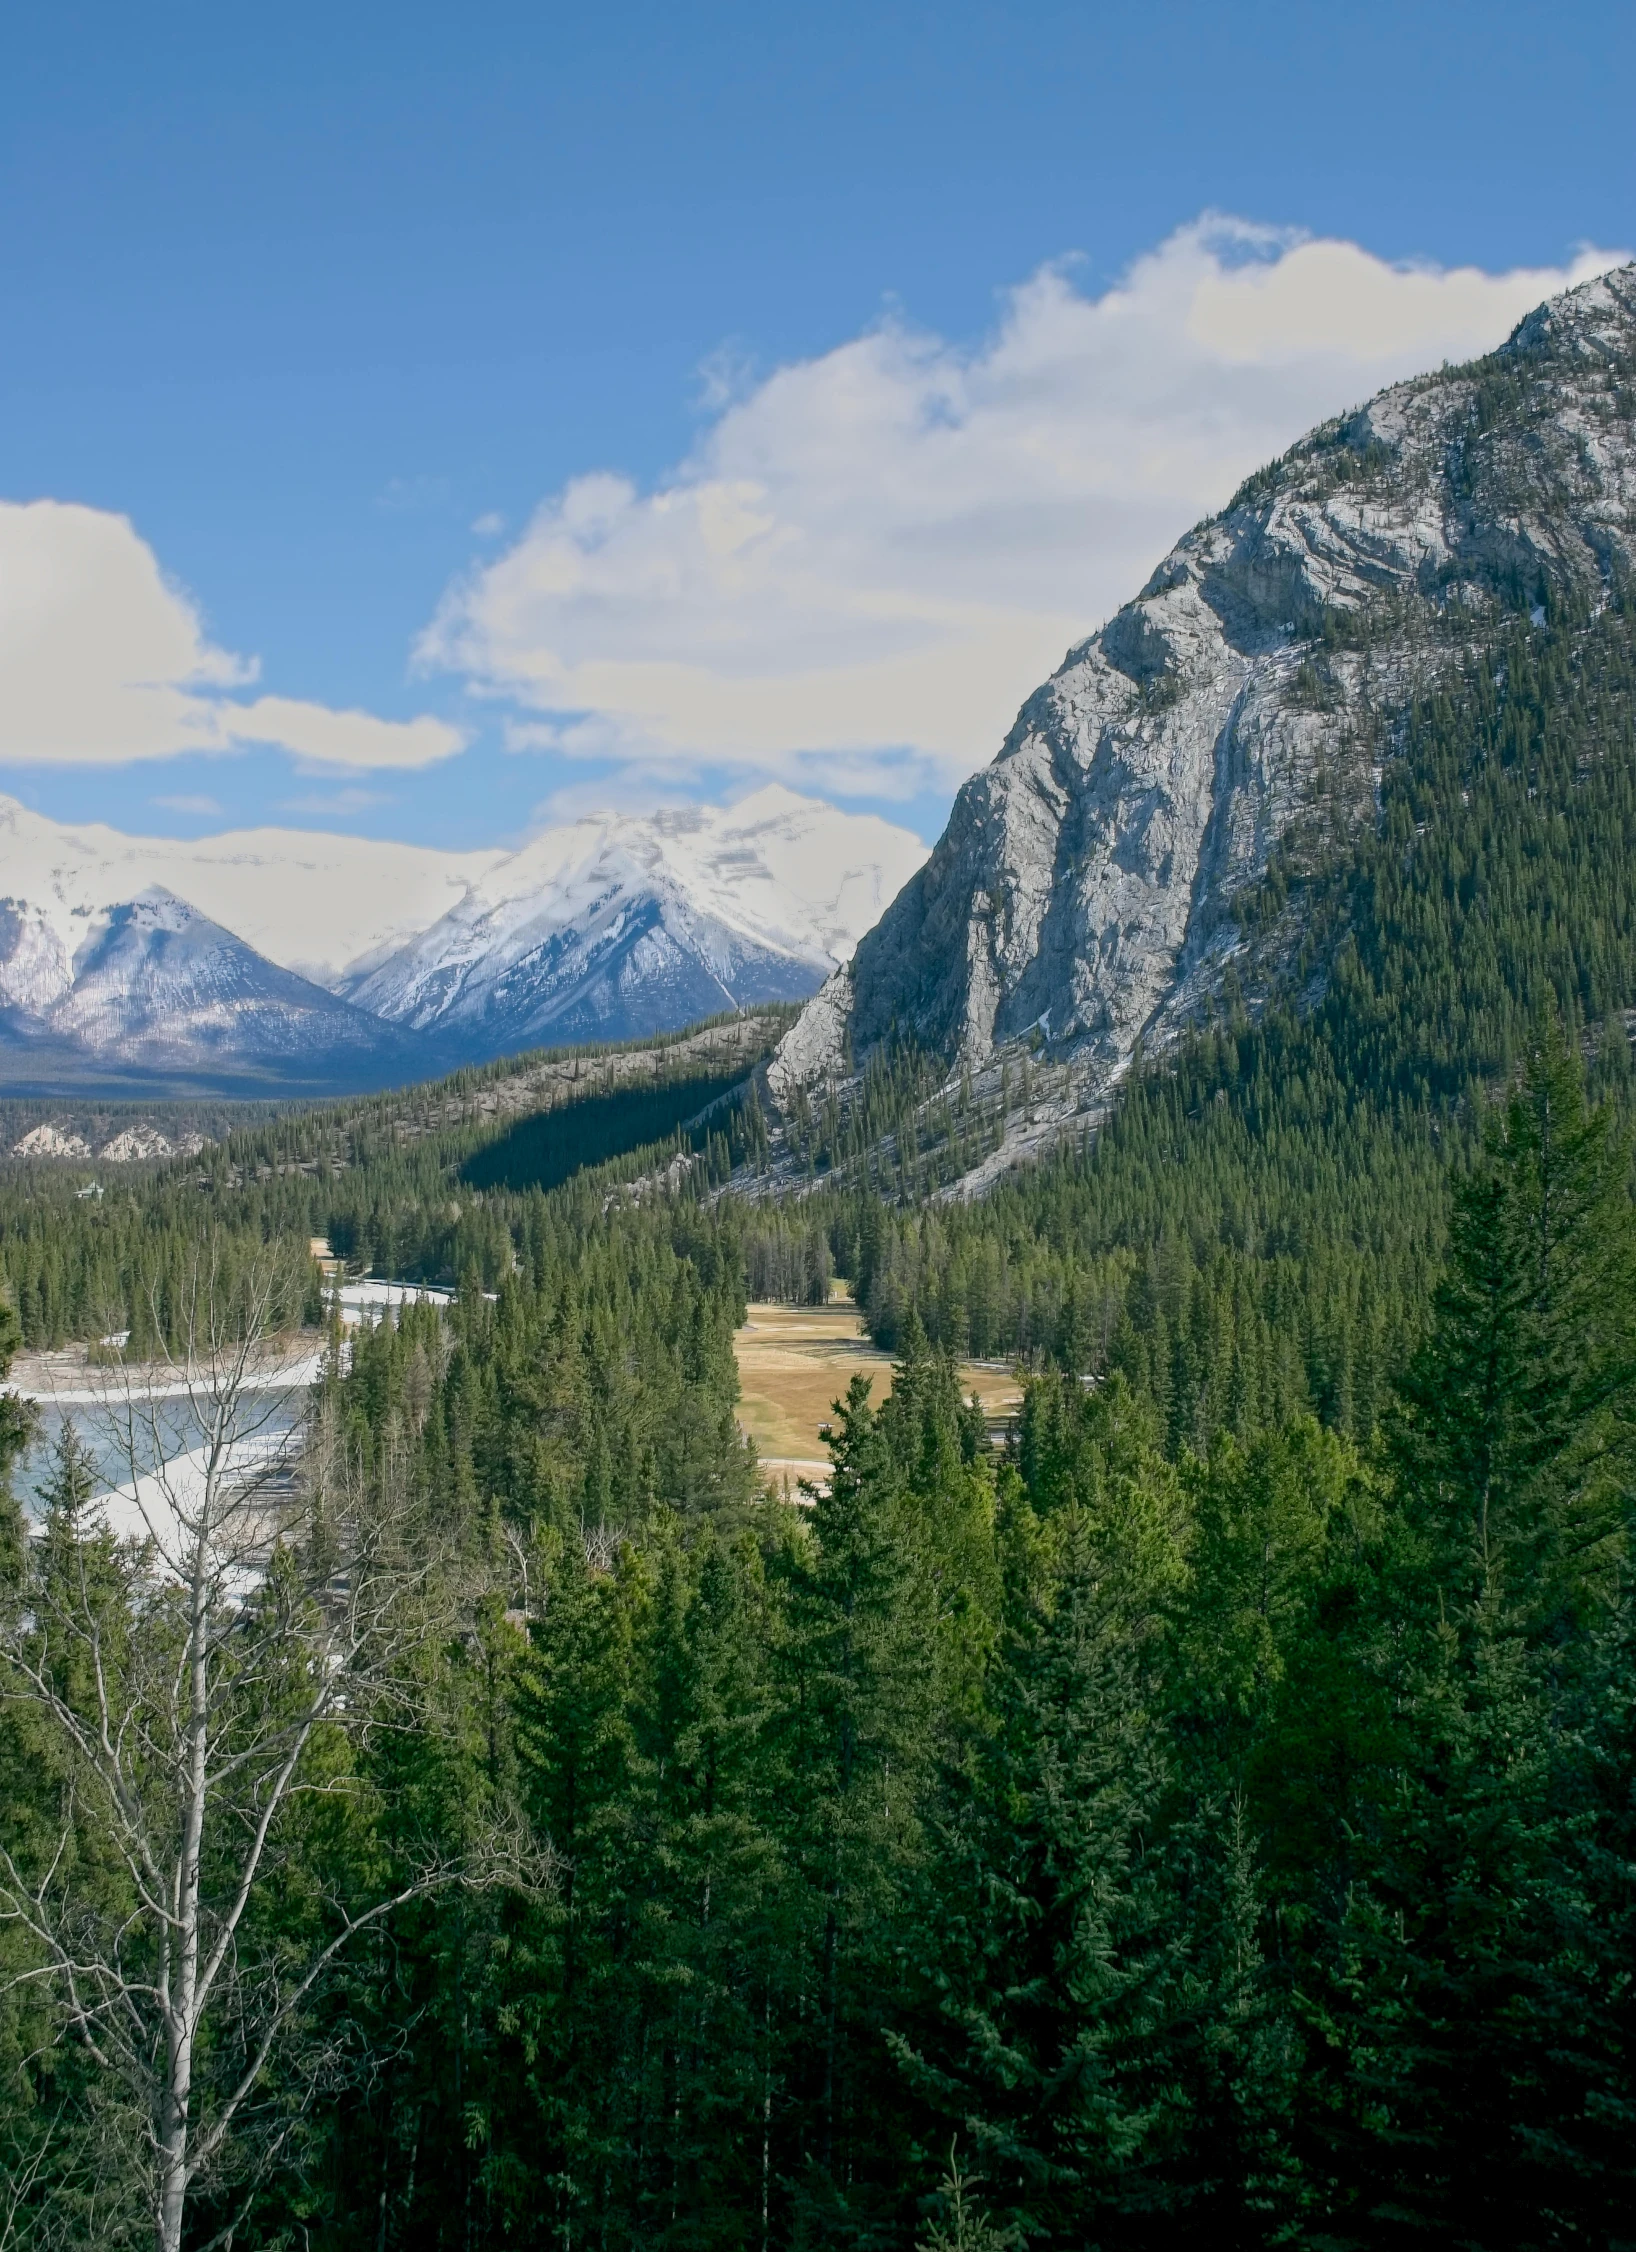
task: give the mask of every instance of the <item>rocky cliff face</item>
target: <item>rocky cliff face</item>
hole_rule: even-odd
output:
[[[1542,603],[1568,584],[1596,600],[1636,547],[1636,268],[1626,268],[1541,307],[1487,360],[1389,388],[1360,410],[1319,428],[1179,543],[1145,587],[1028,701],[994,763],[964,785],[936,850],[793,1028],[771,1070],[774,1098],[792,1101],[797,1085],[839,1076],[894,1032],[970,1069],[1027,1035],[1046,1067],[1050,1116],[1008,1133],[1002,1160],[1037,1127],[1095,1108],[1128,1065],[1138,1041],[1162,1046],[1241,951],[1232,902],[1307,817],[1326,831],[1372,817],[1385,714],[1505,610]]]

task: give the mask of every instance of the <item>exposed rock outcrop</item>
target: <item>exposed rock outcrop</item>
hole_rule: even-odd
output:
[[[1631,563],[1636,536],[1636,268],[1626,267],[1539,308],[1490,359],[1390,387],[1363,408],[1319,428],[1180,542],[1135,599],[1080,647],[1026,704],[994,763],[964,785],[935,851],[789,1033],[769,1073],[774,1099],[845,1073],[895,1033],[970,1071],[1028,1035],[1056,1089],[1049,1128],[1102,1102],[1138,1047],[1171,1039],[1241,950],[1233,900],[1308,817],[1327,834],[1374,815],[1382,734],[1379,718],[1504,611],[1544,603],[1568,586],[1595,601]]]

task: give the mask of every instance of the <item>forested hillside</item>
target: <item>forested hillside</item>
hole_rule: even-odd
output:
[[[832,1233],[839,1269],[853,1276],[877,1340],[895,1350],[908,1311],[956,1353],[1051,1353],[1080,1371],[1116,1366],[1153,1403],[1170,1446],[1204,1448],[1223,1427],[1244,1436],[1301,1409],[1365,1441],[1384,1410],[1386,1373],[1412,1345],[1441,1256],[1449,1183],[1473,1151],[1489,1092],[1504,1083],[1542,1020],[1559,1015],[1587,1059],[1593,1084],[1626,1110],[1631,1098],[1629,1027],[1636,998],[1636,609],[1626,594],[1595,613],[1569,604],[1539,625],[1525,615],[1379,726],[1384,758],[1380,825],[1340,852],[1307,834],[1292,838],[1239,911],[1250,942],[1225,1001],[1172,1053],[1137,1070],[1107,1124],[968,1205],[936,1200],[947,1166],[925,1114],[904,1103],[893,1140],[857,1138],[861,1161],[839,1152]],[[861,1170],[891,1198],[848,1191]],[[925,1146],[904,1166],[904,1129]]]
[[[933,855],[803,1014],[768,1076],[783,1115],[849,1090],[858,1068],[905,1038],[972,1080],[983,1109],[995,1108],[997,1074],[1011,1064],[1013,1102],[999,1105],[1002,1143],[961,1176],[974,1189],[1107,1105],[1141,1055],[1184,1036],[1206,1000],[1227,1006],[1256,936],[1253,907],[1279,866],[1310,869],[1376,832],[1404,711],[1459,672],[1502,657],[1508,622],[1597,622],[1620,603],[1636,570],[1636,270],[1626,265],[1539,307],[1488,357],[1395,384],[1317,428],[1248,478],[1224,509],[1189,530],[1136,593],[1026,700],[997,755],[963,784]],[[1618,684],[1587,680],[1575,719],[1601,694],[1618,698]],[[1020,1103],[1017,1069],[1028,1047],[1040,1051]],[[1293,952],[1305,937],[1298,918],[1282,935]]]
[[[397,1631],[306,1746],[306,1790],[285,1797],[192,2062],[188,2113],[203,2156],[177,2201],[176,2243],[445,2246],[1622,2244],[1632,2195],[1633,1650],[1624,1576],[1636,1406],[1636,1236],[1626,1130],[1583,1100],[1572,1050],[1543,1039],[1457,1196],[1448,1263],[1408,1360],[1382,1371],[1383,1441],[1365,1450],[1299,1411],[1178,1454],[1139,1388],[1042,1367],[1011,1450],[998,1456],[910,1320],[892,1400],[876,1413],[860,1380],[835,1416],[833,1482],[800,1511],[762,1500],[731,1410],[742,1269],[732,1217],[685,1198],[634,1206],[556,1192],[499,1294],[369,1331],[320,1391],[311,1492],[323,1498],[257,1591],[235,1597],[215,1688],[221,1804],[203,1792],[205,1936],[226,1928],[242,1849],[231,1779],[309,1691],[275,1661],[379,1569],[381,1523],[391,1526]],[[104,1705],[160,1728],[166,1657],[194,1630],[87,1518],[83,1473],[65,1444],[43,1538],[7,1537],[0,1755],[0,2056],[13,2242],[151,2242],[167,2057],[125,2037],[165,1964],[166,1907],[133,1840],[163,1856],[186,1777],[101,1748]],[[329,1948],[328,1967],[259,2047],[272,1996]]]
[[[531,1253],[543,1192],[585,1169],[611,1165],[620,1174],[663,1161],[703,1111],[710,1114],[679,1145],[699,1157],[701,1178],[722,1178],[730,1167],[737,1114],[724,1100],[770,1047],[792,1012],[771,1009],[709,1022],[685,1033],[613,1048],[555,1051],[464,1071],[421,1088],[273,1115],[263,1124],[241,1124],[196,1156],[141,1170],[84,1164],[16,1165],[0,1173],[0,1274],[29,1346],[45,1347],[129,1329],[138,1358],[166,1331],[183,1272],[202,1229],[210,1228],[230,1264],[280,1241],[306,1270],[291,1315],[322,1319],[319,1272],[305,1260],[310,1238],[323,1237],[351,1270],[446,1284],[473,1275],[488,1289]],[[594,1186],[582,1179],[581,1194],[606,1194],[614,1174]]]
[[[1236,990],[1131,1078],[1101,1129],[971,1205],[940,1201],[939,1133],[982,1140],[981,1105],[907,1045],[877,1056],[852,1109],[799,1121],[811,1169],[777,1202],[757,1092],[694,1119],[771,1041],[739,1028],[668,1046],[620,1086],[568,1060],[543,1125],[502,1074],[276,1123],[95,1199],[65,1170],[0,1208],[0,1244],[30,1338],[73,1334],[119,1294],[168,1335],[196,1328],[202,1276],[230,1347],[315,1232],[361,1266],[467,1282],[447,1315],[419,1307],[330,1351],[270,1540],[189,1576],[99,1530],[88,1463],[61,1441],[44,1529],[0,1538],[0,2108],[13,2243],[197,2247],[902,2248],[1629,2246],[1636,2195],[1636,1669],[1628,1559],[1636,1454],[1636,1246],[1628,1021],[1636,1005],[1636,672],[1629,601],[1550,607],[1522,588],[1508,624],[1387,713],[1376,825],[1289,838],[1248,902]],[[750,1277],[802,1297],[835,1263],[900,1361],[889,1401],[836,1403],[830,1482],[792,1507],[765,1493],[736,1422],[732,1338]],[[999,1448],[954,1383],[954,1352],[1018,1356],[1028,1380],[1018,1427]]]

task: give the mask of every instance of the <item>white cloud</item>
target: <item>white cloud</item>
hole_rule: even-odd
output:
[[[224,706],[224,723],[234,740],[280,745],[313,764],[350,768],[422,768],[459,752],[466,739],[462,731],[434,717],[423,716],[407,722],[387,721],[358,710],[341,710],[280,697],[261,697],[246,707]]]
[[[1588,250],[1566,267],[1495,274],[1388,264],[1349,242],[1308,240],[1213,217],[1179,231],[1099,297],[1082,292],[1066,266],[1047,267],[1007,295],[995,332],[970,352],[892,319],[817,359],[785,367],[745,393],[721,376],[706,386],[715,419],[691,458],[653,492],[607,472],[579,477],[542,505],[516,544],[451,589],[419,647],[423,663],[463,671],[475,692],[510,702],[512,745],[628,762],[644,776],[737,765],[828,791],[891,792],[956,781],[995,751],[1021,700],[1075,642],[1128,598],[1179,534],[1309,426],[1399,376],[1491,348],[1540,299],[1614,262]]]
[[[25,505],[0,503],[0,756],[45,764],[121,762],[221,746],[216,699],[206,692],[245,682],[253,670],[207,642],[198,614],[186,596],[164,578],[157,560],[127,519],[78,505],[41,501]]]
[[[211,645],[190,597],[165,577],[154,554],[125,517],[80,505],[46,501],[0,504],[0,761],[40,765],[116,765],[198,751],[225,752],[249,743],[278,745],[310,763],[349,768],[422,767],[462,749],[465,733],[433,717],[400,722],[269,695],[244,704],[225,692],[253,682],[257,666]]]

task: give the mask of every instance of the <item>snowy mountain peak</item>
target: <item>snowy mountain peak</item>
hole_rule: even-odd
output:
[[[412,1077],[436,1066],[436,1057],[309,981],[267,959],[191,903],[154,884],[130,899],[71,913],[72,954],[49,913],[28,902],[0,902],[0,1049],[11,1084],[199,1087],[311,1091]]]
[[[801,996],[816,989],[925,857],[917,838],[876,817],[851,815],[773,784],[729,808],[667,808],[650,815],[599,813],[546,832],[478,879],[461,903],[404,948],[344,983],[348,997],[385,1018],[456,1038],[487,1052],[545,1041],[628,1036],[660,1030],[727,1007]]]
[[[346,836],[271,828],[235,831],[189,841],[127,835],[100,823],[59,824],[0,794],[0,894],[27,901],[66,942],[74,922],[157,886],[191,903],[272,961],[331,985],[361,956],[388,951],[446,911],[504,853],[498,850],[459,853]]]
[[[301,832],[256,829],[187,843],[124,836],[102,825],[62,826],[0,797],[0,1044],[13,1085],[124,1071],[312,1083],[334,1072],[347,1085],[413,1076],[530,1044],[664,1030],[741,1003],[800,998],[817,987],[925,856],[917,838],[877,818],[849,815],[774,784],[729,808],[681,807],[645,815],[605,812],[547,830],[516,851],[461,853]]]

